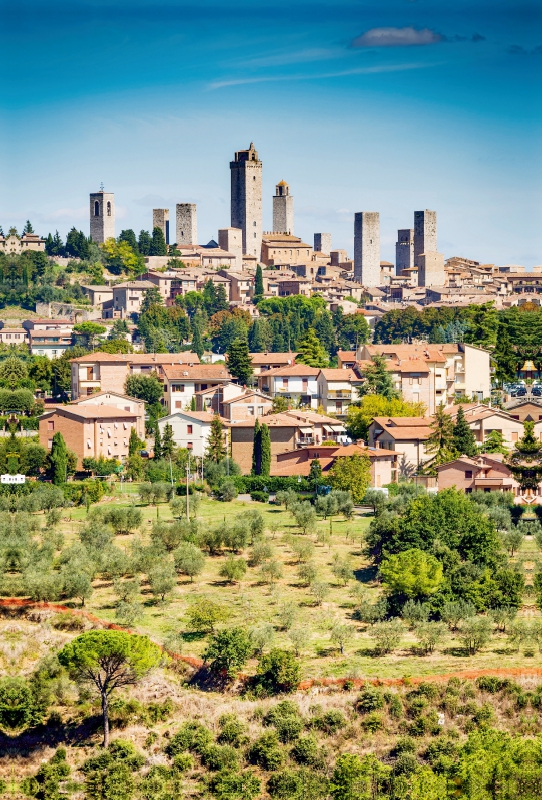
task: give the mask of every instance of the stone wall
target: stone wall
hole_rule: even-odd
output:
[[[76,306],[64,303],[53,302],[49,303],[41,303],[37,302],[35,308],[36,313],[40,318],[61,319],[68,319],[72,322],[78,322],[101,319],[101,309],[92,307],[83,309]]]
[[[273,231],[280,233],[294,234],[294,207],[293,203],[294,197],[288,194],[286,195],[277,195],[273,196]]]

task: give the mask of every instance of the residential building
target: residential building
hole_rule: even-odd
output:
[[[65,440],[67,448],[77,454],[77,468],[82,470],[82,460],[89,457],[110,459],[115,458],[122,462],[129,457],[129,439],[132,428],[138,429],[138,417],[136,413],[105,405],[69,405],[54,408],[41,416],[39,420],[39,434],[40,444],[48,449],[52,447],[53,437],[56,432],[60,432]]]
[[[66,350],[72,346],[73,342],[72,332],[68,329],[46,330],[37,329],[29,331],[29,338],[30,350],[32,355],[46,356],[50,359],[58,358],[63,355]]]
[[[405,477],[411,477],[422,463],[430,457],[426,450],[426,443],[433,430],[431,426],[433,417],[375,417],[369,428],[368,441],[369,446],[392,451],[398,453],[398,476]]]
[[[235,422],[236,420],[257,417],[264,417],[272,412],[272,402],[271,398],[260,392],[248,390],[244,390],[240,395],[223,400],[222,405],[222,416],[230,422]]]
[[[277,369],[295,364],[295,360],[297,353],[293,352],[275,353],[266,352],[262,353],[250,353],[254,375],[257,376],[269,370]]]
[[[0,327],[0,343],[11,345],[29,344],[30,339],[28,331],[21,327],[8,327],[1,323],[2,327]]]
[[[267,266],[284,266],[302,264],[310,262],[313,251],[311,246],[292,234],[283,232],[267,232],[263,234],[261,248],[261,262]]]
[[[148,280],[139,280],[137,281],[128,281],[118,284],[113,287],[113,302],[111,306],[104,309],[104,317],[111,318],[119,318],[123,319],[140,313],[142,303],[147,290],[156,288],[155,284]]]
[[[393,452],[364,447],[357,444],[351,444],[346,446],[325,447],[312,445],[278,454],[271,472],[272,476],[286,476],[299,475],[307,478],[310,473],[311,463],[314,459],[319,461],[322,469],[322,474],[325,482],[326,475],[339,458],[357,455],[368,455],[371,465],[371,486],[379,488],[397,480],[397,454]]]
[[[506,465],[502,462],[503,456],[499,454],[485,454],[475,458],[469,458],[465,456],[437,467],[439,490],[450,488],[455,488],[469,494],[474,491],[496,492],[513,492],[516,497],[516,502],[521,502],[521,492],[519,485]],[[539,487],[536,494],[536,503],[542,503],[541,491]]]
[[[112,304],[113,298],[113,287],[102,285],[82,285],[81,288],[84,294],[93,306],[103,307],[104,303],[108,303]]]
[[[317,378],[320,370],[300,363],[262,372],[257,378],[258,386],[261,391],[273,397],[282,396],[286,399],[294,402],[298,405],[305,405],[316,409],[318,405],[318,387]]]
[[[518,420],[522,423],[526,421],[533,421],[537,422],[542,420],[542,402],[532,397],[528,399],[522,398],[516,398],[505,404],[506,411],[513,419]]]
[[[219,275],[230,280],[230,301],[246,302],[252,298],[254,294],[254,274],[247,272],[238,272],[228,269],[219,270]]]
[[[132,374],[139,374],[148,375],[154,372],[163,380],[163,366],[199,365],[199,358],[196,353],[186,352],[170,354],[112,354],[100,352],[95,352],[90,354],[71,360],[71,392],[72,400],[76,400],[83,396],[89,396],[97,392],[108,391],[123,394],[127,377]]]
[[[11,234],[9,232],[7,236],[0,234],[0,252],[12,255],[19,255],[25,252],[31,251],[38,252],[45,252],[45,240],[38,235],[33,233],[24,233],[20,236],[16,234]]]
[[[153,284],[159,291],[165,304],[171,296],[172,285],[176,285],[179,279],[178,271],[168,270],[164,272],[150,270],[138,278],[138,282],[144,282]]]
[[[326,414],[333,414],[339,417],[345,416],[349,405],[358,398],[355,385],[360,385],[361,381],[353,370],[340,368],[336,369],[329,368],[321,369],[317,377],[318,393],[318,397],[319,405],[323,406],[324,410]]]
[[[226,367],[220,364],[202,364],[191,366],[163,366],[164,388],[164,404],[170,413],[180,410],[188,410],[196,393],[206,389],[231,383],[231,376]]]
[[[189,450],[195,457],[203,458],[208,445],[208,439],[215,414],[203,411],[186,411],[178,410],[173,413],[159,419],[158,425],[163,439],[165,426],[170,425],[172,429],[174,442],[179,447]],[[226,447],[228,427],[224,427],[225,446]]]
[[[332,441],[338,444],[344,444],[347,439],[347,433],[344,424],[339,420],[333,417],[329,417],[312,411],[295,409],[290,409],[281,415],[296,420],[299,426],[299,428],[296,439],[296,447],[303,447],[314,444],[320,444],[325,441],[328,442]]]
[[[104,406],[111,407],[135,414],[137,419],[136,424],[136,433],[141,440],[145,441],[145,401],[125,395],[119,392],[109,391],[101,391],[87,396],[83,396],[78,399],[71,402],[70,406],[84,407],[93,406]]]

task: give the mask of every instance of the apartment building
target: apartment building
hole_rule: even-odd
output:
[[[231,376],[226,367],[220,364],[201,365],[163,366],[164,394],[163,403],[170,413],[180,410],[188,410],[197,392],[231,383]]]
[[[335,447],[308,446],[303,448],[277,454],[276,464],[272,468],[271,475],[276,476],[288,476],[297,475],[308,477],[312,461],[317,459],[320,463],[324,480],[326,475],[339,458],[350,457],[356,455],[368,455],[371,466],[371,487],[381,487],[397,480],[397,454],[393,452],[368,448],[355,444],[345,446],[339,445]]]
[[[53,437],[56,432],[60,432],[65,440],[67,448],[77,454],[77,468],[82,470],[82,460],[88,457],[97,458],[116,459],[122,462],[129,457],[129,439],[132,428],[138,429],[138,413],[104,405],[69,405],[54,408],[41,416],[39,420],[39,434],[40,444],[48,449],[52,447]]]
[[[517,499],[516,502],[521,502],[521,492],[519,485],[506,465],[502,463],[503,456],[499,454],[485,454],[473,459],[463,456],[453,461],[437,467],[439,490],[450,488],[455,488],[469,494],[474,491],[496,492],[513,492]],[[542,502],[539,488],[536,495],[536,504]]]
[[[154,372],[162,379],[164,366],[199,365],[199,358],[196,353],[186,352],[170,354],[112,354],[100,352],[95,352],[90,354],[71,360],[71,390],[72,400],[76,400],[83,396],[91,395],[97,392],[110,391],[123,394],[126,378],[132,374],[150,374]]]
[[[295,364],[295,359],[298,354],[294,352],[274,353],[265,352],[263,353],[250,353],[253,371],[255,376],[259,375],[270,370],[277,369]]]
[[[27,329],[16,327],[7,327],[2,324],[0,328],[0,343],[11,345],[29,344],[30,339]]]
[[[188,411],[178,410],[173,413],[159,419],[158,425],[163,438],[165,426],[170,425],[172,429],[174,442],[177,446],[188,450],[196,457],[200,458],[204,457],[208,442],[212,422],[216,414],[204,411]],[[225,446],[227,443],[228,428],[224,427]]]
[[[317,381],[319,369],[300,364],[291,365],[262,372],[257,378],[259,390],[273,397],[281,396],[299,405],[305,405],[316,409],[318,405],[318,385]]]
[[[112,304],[113,298],[113,287],[102,285],[82,285],[81,288],[83,292],[93,306],[102,307],[106,303]]]
[[[121,393],[112,391],[103,391],[84,396],[70,403],[70,407],[106,406],[118,409],[135,414],[137,418],[136,429],[137,435],[141,440],[145,440],[145,401],[131,397]]]
[[[32,355],[46,356],[50,359],[59,358],[73,343],[73,325],[68,319],[35,319],[23,321],[22,326],[28,334],[28,343],[30,347],[30,351]]]
[[[232,270],[220,270],[218,274],[224,278],[227,278],[230,282],[230,301],[234,301],[246,303],[254,296],[254,274],[249,272],[240,272]]]
[[[293,235],[280,233],[264,233],[262,238],[261,257],[261,262],[267,266],[275,266],[301,264],[310,261],[313,251],[312,247],[308,244],[303,242],[302,239]]]
[[[353,369],[337,369],[328,368],[320,370],[317,379],[319,405],[323,406],[324,410],[326,414],[333,414],[339,417],[345,416],[347,412],[348,406],[358,398],[358,394],[356,390],[356,385],[361,385],[362,381],[358,377]]]

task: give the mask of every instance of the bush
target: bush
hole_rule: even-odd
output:
[[[201,752],[201,761],[208,769],[213,771],[226,770],[235,770],[238,766],[238,756],[236,750],[230,745],[212,744]]]
[[[230,502],[238,496],[238,491],[236,487],[235,483],[233,479],[225,479],[221,484],[216,490],[216,494],[219,500],[223,502]]]
[[[258,665],[257,672],[252,681],[252,686],[261,693],[270,694],[287,693],[295,691],[301,679],[301,673],[300,666],[293,652],[274,648],[262,657]]]
[[[218,632],[212,637],[206,650],[203,655],[205,661],[210,663],[210,669],[216,673],[225,672],[228,677],[232,678],[236,677],[237,673],[244,665],[252,653],[253,647],[247,632],[243,627],[234,627]]]
[[[382,692],[368,684],[362,691],[355,703],[356,710],[363,714],[384,708],[385,702]]]
[[[251,500],[259,502],[266,503],[269,501],[269,493],[264,491],[255,490],[250,493]]]
[[[219,772],[210,779],[208,785],[209,791],[220,800],[252,800],[260,794],[261,782],[249,769],[244,771],[230,772],[229,771]]]
[[[323,715],[315,717],[312,722],[313,725],[328,735],[333,735],[346,726],[347,722],[343,713],[337,709],[333,709],[324,713]]]
[[[369,631],[369,636],[375,640],[375,648],[381,654],[387,654],[398,648],[404,632],[404,625],[400,619],[394,618],[394,619],[376,624]]]
[[[277,733],[273,731],[268,731],[258,738],[251,746],[248,752],[248,756],[251,762],[265,770],[272,771],[279,769],[282,765],[284,760],[284,754],[279,745],[279,741]]]
[[[233,713],[225,713],[219,719],[219,725],[221,730],[217,740],[220,744],[229,744],[235,746],[240,746],[246,742],[246,727],[242,721]]]
[[[176,734],[170,739],[165,748],[166,755],[173,757],[188,750],[192,752],[199,753],[203,752],[213,741],[213,736],[211,731],[199,722],[192,720],[184,723]]]
[[[301,776],[296,772],[289,770],[283,770],[272,775],[267,782],[267,790],[270,796],[279,798],[279,800],[289,800],[294,797],[300,796],[303,792],[304,784]]]
[[[263,491],[265,486],[269,493],[276,493],[280,491],[286,491],[290,489],[296,492],[302,492],[311,491],[311,487],[308,480],[303,477],[299,483],[297,476],[280,477],[260,476],[239,476],[234,477],[235,484],[239,492],[244,494],[256,491]]]
[[[291,757],[297,762],[302,764],[315,765],[321,763],[321,755],[317,740],[311,735],[302,737],[299,737],[296,742],[290,753]]]
[[[466,618],[462,622],[461,627],[458,635],[469,655],[474,655],[489,642],[492,632],[492,625],[489,619],[485,617],[479,617],[474,616]]]

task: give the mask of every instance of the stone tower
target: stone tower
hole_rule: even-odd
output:
[[[95,193],[90,193],[90,235],[93,241],[99,243],[104,243],[106,239],[115,237],[115,217],[114,194],[105,192],[102,188],[100,191]]]
[[[278,233],[285,233],[293,235],[294,231],[294,199],[290,192],[289,184],[282,180],[276,187],[276,192],[273,198],[273,232]]]
[[[399,229],[396,245],[396,273],[398,276],[403,274],[403,270],[414,267],[414,229]]]
[[[422,253],[429,252],[437,252],[437,217],[435,211],[426,210],[424,211],[414,211],[414,267],[420,267],[418,258]]]
[[[355,214],[354,237],[354,279],[367,287],[376,287],[380,285],[380,227],[379,212],[359,212]]]
[[[331,251],[332,243],[332,237],[331,233],[314,233],[314,251],[323,253],[325,255],[330,255]]]
[[[422,287],[441,286],[445,285],[446,276],[444,266],[444,254],[434,251],[429,251],[418,255],[418,286]]]
[[[243,234],[243,253],[261,258],[262,229],[262,163],[258,158],[258,154],[251,142],[249,149],[236,152],[234,161],[230,162],[231,182],[231,227],[240,228]]]
[[[166,244],[169,244],[169,209],[153,209],[153,229],[156,227],[160,228],[163,232]]]
[[[197,224],[197,211],[196,204],[186,203],[176,204],[176,241],[177,245],[193,245],[198,243]]]

